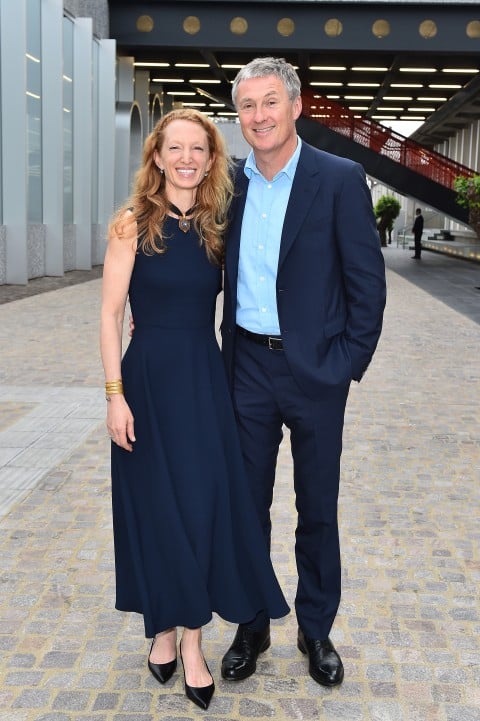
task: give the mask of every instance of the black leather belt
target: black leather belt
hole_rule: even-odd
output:
[[[271,350],[276,350],[283,351],[283,345],[282,338],[278,336],[272,336],[255,333],[241,327],[237,325],[236,328],[238,333],[248,339],[256,343],[267,347]]]

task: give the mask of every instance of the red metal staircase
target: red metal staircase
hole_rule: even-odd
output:
[[[308,142],[316,146],[361,162],[368,174],[401,193],[412,196],[465,224],[468,220],[466,210],[457,205],[453,185],[454,179],[460,175],[469,177],[475,174],[474,170],[456,162],[370,119],[358,117],[350,110],[333,101],[306,89],[302,94],[303,106],[302,116],[297,123],[300,135]]]

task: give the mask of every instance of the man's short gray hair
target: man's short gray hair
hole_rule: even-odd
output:
[[[241,69],[238,73],[232,85],[232,99],[235,107],[238,90],[238,86],[241,81],[254,78],[261,78],[271,76],[278,77],[284,84],[291,102],[293,102],[301,94],[301,83],[298,75],[293,66],[283,58],[264,57],[254,59]]]

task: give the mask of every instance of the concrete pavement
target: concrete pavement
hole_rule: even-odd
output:
[[[339,689],[324,689],[306,674],[306,662],[295,645],[296,625],[294,614],[273,624],[271,648],[261,658],[256,675],[241,683],[225,683],[219,677],[220,660],[235,629],[217,618],[205,629],[205,651],[218,688],[208,712],[202,712],[186,700],[178,671],[164,689],[157,685],[146,668],[147,646],[140,617],[115,612],[109,480],[109,440],[104,429],[103,379],[98,351],[99,280],[97,270],[78,284],[48,287],[49,278],[36,284],[43,292],[15,299],[15,288],[4,289],[0,313],[0,583],[0,721],[146,721],[308,719],[331,721],[480,721],[480,435],[479,424],[480,354],[480,265],[425,252],[420,262],[412,261],[408,250],[390,247],[384,251],[388,269],[388,297],[384,331],[376,355],[362,383],[352,387],[346,417],[340,506],[344,587],[342,603],[332,635],[345,663],[345,681]],[[296,582],[293,542],[295,519],[292,490],[292,472],[287,434],[281,448],[274,504],[273,560],[287,598],[293,599]]]

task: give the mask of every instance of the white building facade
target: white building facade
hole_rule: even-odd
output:
[[[115,158],[115,41],[95,35],[92,17],[74,17],[60,0],[0,0],[0,102],[1,106],[0,183],[0,284],[25,284],[29,279],[46,275],[57,276],[74,269],[88,269],[103,262],[105,228],[114,206],[113,185]]]

